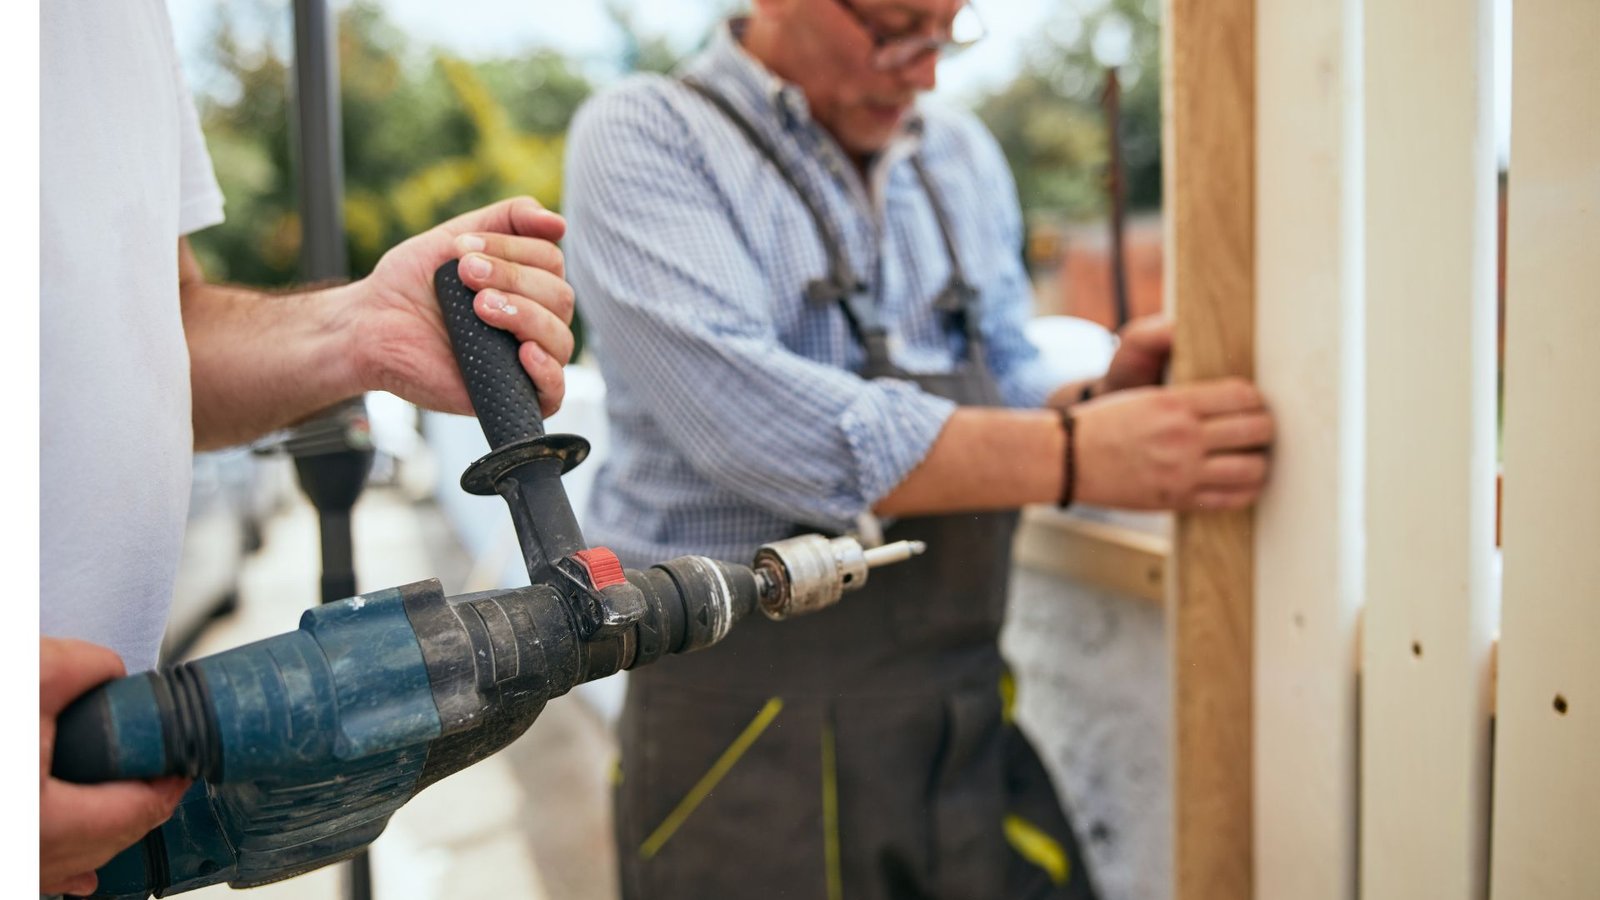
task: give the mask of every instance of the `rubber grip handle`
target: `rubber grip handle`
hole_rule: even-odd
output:
[[[129,777],[121,770],[120,757],[115,742],[115,733],[107,688],[101,686],[86,693],[61,712],[57,718],[51,769],[53,777],[74,783],[92,784]]]
[[[511,333],[485,323],[472,307],[475,293],[460,280],[457,261],[451,260],[437,270],[434,279],[436,294],[458,366],[462,374],[472,404],[491,449],[545,434],[537,389],[524,370],[518,356],[519,342]]]

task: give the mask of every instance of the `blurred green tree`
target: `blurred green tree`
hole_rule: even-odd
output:
[[[393,244],[456,213],[514,194],[530,194],[548,206],[559,209],[563,136],[575,110],[593,88],[561,54],[542,50],[514,58],[469,62],[415,47],[372,0],[360,0],[340,13],[338,46],[344,131],[345,214],[352,275],[363,276]],[[247,49],[239,40],[236,19],[253,11],[222,4],[204,65],[219,72],[221,88],[196,98],[227,206],[226,223],[195,235],[193,243],[210,277],[267,286],[297,281],[300,234],[291,139],[291,61],[273,44]]]
[[[1154,0],[1104,0],[1097,4],[1066,4],[1025,50],[1025,62],[1016,80],[978,100],[975,110],[998,139],[1011,166],[1025,211],[1083,220],[1106,212],[1107,141],[1101,102],[1107,65],[1118,66],[1122,88],[1121,136],[1128,203],[1131,209],[1159,208],[1161,198],[1161,159],[1159,3]]]
[[[390,21],[375,0],[358,0],[339,14],[339,56],[345,144],[346,222],[353,276],[363,275],[398,240],[459,212],[505,196],[527,193],[559,209],[563,136],[574,113],[594,87],[575,62],[552,50],[539,50],[507,58],[465,61],[419,45]],[[1124,90],[1122,135],[1130,205],[1137,209],[1160,205],[1159,37],[1157,0],[1100,0],[1062,8],[1026,50],[1024,67],[1014,82],[981,98],[975,108],[997,137],[1015,174],[1025,210],[1077,220],[1104,212],[1105,135],[1099,100],[1106,62],[1120,63]],[[300,236],[292,145],[292,75],[286,40],[246,43],[239,35],[260,32],[261,21],[286,22],[283,4],[258,1],[218,4],[213,35],[197,68],[215,73],[197,99],[229,215],[224,224],[196,235],[193,243],[211,277],[267,286],[296,282]],[[629,7],[612,1],[605,8],[622,38],[621,70],[668,71],[682,58],[666,40],[640,32]],[[738,0],[717,0],[731,10]]]

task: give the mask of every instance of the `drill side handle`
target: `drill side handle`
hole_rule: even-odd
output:
[[[478,495],[499,494],[508,505],[532,583],[557,583],[556,562],[586,548],[585,543],[559,477],[582,461],[590,450],[586,440],[572,435],[545,435],[537,390],[518,359],[519,343],[511,334],[481,321],[473,307],[475,293],[460,280],[457,261],[450,261],[435,271],[435,290],[454,354],[479,422],[491,449],[463,474],[462,489]]]
[[[473,309],[475,293],[460,280],[457,261],[451,260],[435,271],[435,290],[456,360],[481,426],[492,450],[544,435],[544,424],[537,390],[524,371],[518,356],[519,342],[510,333],[486,324]]]

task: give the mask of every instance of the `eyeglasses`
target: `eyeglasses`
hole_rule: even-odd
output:
[[[908,28],[886,28],[870,20],[849,0],[835,0],[838,6],[850,14],[871,39],[874,45],[872,64],[875,69],[882,71],[897,69],[921,60],[933,52],[947,58],[975,44],[987,34],[987,29],[974,6],[969,1],[959,9],[950,26],[930,36],[926,35],[927,25],[923,22]]]

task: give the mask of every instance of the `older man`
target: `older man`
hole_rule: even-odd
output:
[[[1035,753],[1009,720],[1010,684],[998,648],[1016,509],[1028,503],[1081,501],[1134,508],[1236,508],[1253,503],[1264,481],[1272,423],[1253,387],[1239,381],[1161,388],[1171,331],[1159,320],[1130,326],[1107,375],[1093,384],[1057,384],[1021,330],[1030,310],[1015,189],[996,143],[971,116],[918,105],[917,95],[933,87],[938,56],[977,37],[974,10],[954,0],[756,0],[749,16],[730,22],[676,78],[639,77],[592,101],[573,128],[569,148],[570,277],[583,304],[608,386],[614,448],[597,481],[588,534],[636,563],[688,552],[747,559],[758,544],[806,529],[847,530],[875,516],[895,519],[886,536],[925,539],[927,557],[878,575],[863,593],[808,619],[749,625],[712,651],[668,661],[633,677],[624,716],[617,828],[627,897],[1089,897],[1094,891],[1067,818]]]

